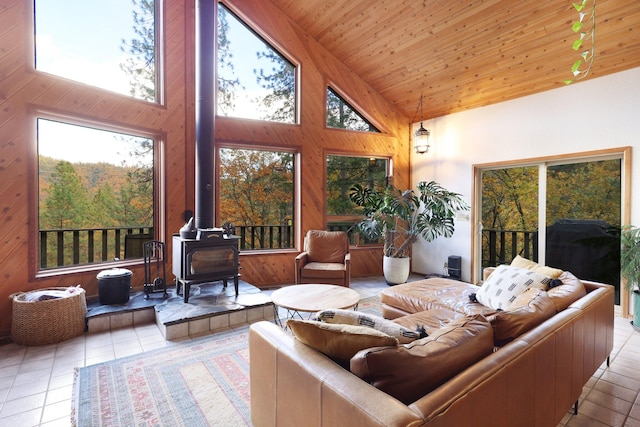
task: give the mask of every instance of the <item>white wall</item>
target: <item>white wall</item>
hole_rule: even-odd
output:
[[[472,202],[472,165],[477,164],[564,154],[626,146],[632,146],[632,192],[636,182],[640,181],[640,168],[634,166],[640,159],[640,89],[640,67],[630,70],[502,103],[436,118],[423,124],[431,131],[431,149],[426,155],[412,154],[412,181],[414,188],[417,182],[435,180],[449,190],[461,193],[468,202]],[[471,280],[471,222],[457,220],[455,235],[450,239],[441,238],[432,243],[418,242],[413,247],[412,271],[420,273],[441,273],[448,255],[462,255],[463,280]],[[631,224],[640,225],[640,197],[631,198]]]

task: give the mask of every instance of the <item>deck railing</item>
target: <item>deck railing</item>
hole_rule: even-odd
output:
[[[525,258],[532,259],[537,255],[535,252],[536,244],[535,237],[536,231],[516,230],[504,230],[488,229],[484,228],[482,232],[482,267],[488,267],[511,262],[516,255],[520,255]]]
[[[57,267],[96,263],[120,259],[140,258],[143,256],[142,247],[143,243],[154,238],[153,227],[137,226],[135,227],[120,227],[50,230],[40,230],[40,268],[44,269]],[[535,254],[535,231],[483,229],[482,233],[483,243],[483,267],[508,263],[518,254],[531,260]],[[240,238],[240,250],[289,249],[294,247],[293,234],[293,225],[251,225],[249,226],[236,226],[235,232]],[[363,242],[363,237],[359,235],[353,224],[346,223],[330,223],[328,230],[339,230],[347,232],[351,245],[376,242]]]
[[[133,227],[117,227],[47,230],[40,230],[39,234],[40,264],[41,269],[109,261],[117,259],[143,257],[142,246],[144,242],[153,239],[153,227],[137,226]]]

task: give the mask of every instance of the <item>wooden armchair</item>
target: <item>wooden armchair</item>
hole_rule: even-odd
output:
[[[351,256],[349,252],[349,243],[347,233],[340,231],[308,230],[304,240],[304,251],[295,258],[295,276],[296,284],[310,283],[327,284],[333,284],[348,287],[350,286]]]

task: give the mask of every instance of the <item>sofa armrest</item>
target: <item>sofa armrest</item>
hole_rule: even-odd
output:
[[[490,275],[495,271],[496,267],[485,267],[483,270],[483,282],[487,280]]]
[[[325,356],[295,339],[272,322],[262,321],[251,325],[249,333],[251,411],[252,422],[256,427],[282,425],[317,425],[416,426],[422,424],[422,417],[412,409],[360,379]]]

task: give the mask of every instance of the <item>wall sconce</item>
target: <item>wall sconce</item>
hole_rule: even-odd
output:
[[[413,134],[414,140],[414,148],[417,154],[424,154],[428,152],[430,147],[429,141],[430,137],[430,131],[423,127],[422,116],[423,96],[421,92],[419,104],[413,119],[411,120],[413,121],[420,110],[420,125],[417,131]]]

